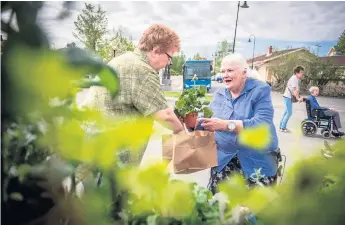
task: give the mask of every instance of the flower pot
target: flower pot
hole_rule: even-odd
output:
[[[187,114],[184,121],[185,121],[186,127],[189,129],[193,129],[195,128],[197,123],[198,113],[196,112],[192,112],[188,114]]]

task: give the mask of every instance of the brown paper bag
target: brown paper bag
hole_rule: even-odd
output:
[[[216,145],[214,133],[209,131],[202,131],[198,130],[191,133],[184,131],[173,135],[172,161],[170,163],[169,167],[174,173],[179,174],[187,174],[192,173],[213,167],[218,166]]]
[[[172,159],[173,149],[173,135],[171,134],[167,134],[169,135],[162,135],[162,159],[167,160],[169,163]]]

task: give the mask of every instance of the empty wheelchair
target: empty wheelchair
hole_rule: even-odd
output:
[[[322,110],[320,109],[321,110],[316,109],[312,111],[311,106],[309,100],[305,99],[304,99],[306,103],[306,107],[307,113],[308,118],[302,121],[301,124],[301,128],[303,135],[308,136],[312,136],[316,134],[319,128],[321,129],[321,133],[324,138],[329,138],[332,136],[333,126],[333,117],[331,116],[326,116]]]

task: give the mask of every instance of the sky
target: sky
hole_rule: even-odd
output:
[[[255,56],[265,54],[270,45],[279,49],[284,49],[288,47],[309,47],[312,52],[317,52],[317,44],[321,46],[318,50],[318,56],[326,56],[331,47],[335,45],[340,35],[345,28],[345,2],[309,2],[247,1],[249,8],[240,8],[239,14],[235,52],[241,53],[247,58],[251,58],[253,53],[253,42],[248,42],[250,35],[254,35],[256,44],[255,49]],[[237,8],[237,1],[146,1],[99,1],[87,3],[98,4],[106,11],[108,19],[108,26],[109,34],[120,26],[125,28],[127,35],[132,36],[134,43],[138,41],[142,32],[153,23],[162,23],[174,29],[180,36],[183,52],[189,57],[197,53],[212,60],[212,55],[216,50],[217,42],[224,40],[232,42],[234,37]],[[74,22],[84,6],[84,2],[75,2],[71,16],[63,20],[55,20],[56,16],[62,8],[62,2],[47,2],[41,11],[38,19],[47,32],[53,46],[57,48],[63,47],[70,42],[74,42],[81,47],[82,43],[73,37]]]

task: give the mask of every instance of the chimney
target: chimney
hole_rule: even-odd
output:
[[[272,52],[273,47],[271,46],[269,46],[268,51],[266,56],[269,56],[273,53]]]

